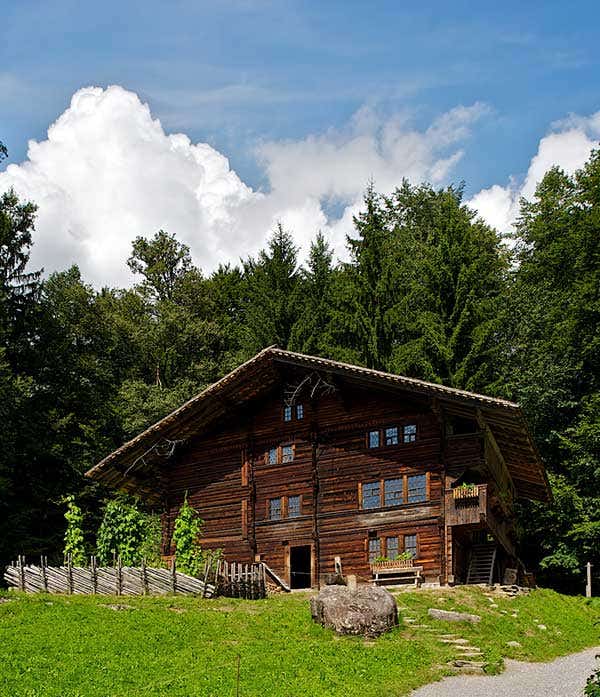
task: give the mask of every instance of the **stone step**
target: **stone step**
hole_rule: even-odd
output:
[[[465,639],[459,638],[445,639],[447,638],[442,638],[439,640],[443,643],[459,645],[465,645],[469,644],[469,641]]]
[[[460,659],[456,659],[451,662],[453,666],[460,668],[467,669],[478,669],[483,670],[486,665],[486,663],[482,661],[473,661]]]

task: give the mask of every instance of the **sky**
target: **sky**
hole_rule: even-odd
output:
[[[132,283],[126,264],[133,238],[165,229],[190,246],[194,260],[205,272],[258,251],[279,219],[294,235],[304,254],[320,228],[341,258],[367,183],[373,178],[376,189],[388,193],[406,177],[413,183],[426,181],[437,187],[464,181],[466,201],[503,234],[511,231],[520,196],[533,197],[536,184],[553,163],[570,172],[581,167],[600,138],[600,3],[589,2],[417,3],[389,2],[308,2],[245,0],[95,3],[58,1],[2,3],[0,30],[0,139],[9,149],[9,158],[0,164],[0,192],[10,188],[39,206],[31,264],[51,272],[78,263],[86,280],[97,287]]]

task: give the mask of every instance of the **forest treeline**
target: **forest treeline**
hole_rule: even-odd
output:
[[[542,581],[580,591],[584,562],[600,563],[600,258],[600,152],[595,152],[582,169],[570,177],[558,168],[548,171],[531,202],[523,201],[514,237],[508,244],[463,203],[461,186],[436,190],[425,184],[416,187],[405,181],[387,197],[370,185],[348,241],[349,262],[337,264],[325,237],[317,233],[305,264],[300,264],[292,233],[277,225],[265,249],[235,266],[225,264],[208,276],[192,262],[189,249],[167,230],[136,238],[127,263],[137,281],[134,287],[93,289],[74,266],[45,278],[28,264],[36,213],[35,202],[20,201],[12,191],[0,197],[0,564],[21,553],[56,558],[62,554],[67,496],[75,496],[90,536],[98,528],[102,507],[113,494],[82,477],[85,471],[113,449],[266,346],[273,345],[517,400],[523,406],[550,476],[554,497],[552,505],[523,502],[520,513],[521,556],[529,566],[537,567]]]

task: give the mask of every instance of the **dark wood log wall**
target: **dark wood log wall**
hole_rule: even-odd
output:
[[[333,570],[335,557],[341,557],[343,572],[367,579],[371,577],[368,561],[368,537],[399,536],[417,534],[417,558],[427,580],[438,581],[444,572],[444,459],[452,454],[452,438],[443,449],[441,424],[427,399],[419,400],[381,391],[338,385],[338,391],[312,401],[308,395],[299,395],[304,408],[303,420],[283,421],[283,387],[242,407],[232,407],[227,418],[216,430],[188,443],[166,470],[168,490],[164,520],[165,555],[171,552],[167,541],[185,493],[204,521],[203,544],[208,549],[222,548],[226,558],[246,563],[258,556],[289,582],[289,549],[296,545],[311,545],[313,553],[313,585]],[[427,502],[362,511],[358,484],[407,475],[427,473]],[[274,521],[269,519],[269,499],[301,495],[301,516]],[[367,431],[398,425],[400,445],[367,449]],[[269,464],[267,450],[289,444],[294,446],[294,462]],[[417,442],[402,444],[402,425],[417,424]],[[462,456],[479,457],[478,446],[456,438]],[[282,382],[289,380],[298,376],[282,376]]]

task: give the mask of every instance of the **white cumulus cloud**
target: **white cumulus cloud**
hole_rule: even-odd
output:
[[[553,124],[551,131],[540,140],[537,152],[530,161],[527,173],[520,183],[513,177],[505,187],[497,184],[478,193],[467,203],[476,210],[484,220],[504,234],[511,232],[519,212],[519,201],[521,197],[531,200],[534,196],[537,185],[549,169],[556,165],[570,174],[582,167],[589,158],[593,149],[598,147],[598,140],[600,136],[600,111],[588,117],[573,115],[566,119]]]
[[[269,184],[267,192],[253,190],[232,170],[226,157],[205,143],[194,144],[183,134],[167,134],[136,94],[116,85],[105,89],[87,86],[74,94],[69,107],[48,130],[46,141],[29,143],[27,160],[0,173],[0,192],[13,187],[21,198],[34,201],[39,207],[31,264],[50,272],[78,263],[86,279],[98,286],[132,283],[125,263],[136,235],[150,236],[162,227],[190,246],[195,262],[208,272],[221,262],[234,261],[261,248],[278,219],[289,228],[305,250],[319,228],[329,237],[338,254],[343,256],[345,235],[352,230],[352,214],[357,211],[367,182],[373,178],[379,191],[391,191],[405,176],[414,182],[425,180],[442,185],[463,152],[459,145],[468,137],[471,125],[487,111],[485,105],[460,106],[439,117],[425,130],[412,129],[406,117],[381,118],[373,109],[362,108],[345,128],[295,141],[261,143],[256,154],[265,169]]]

